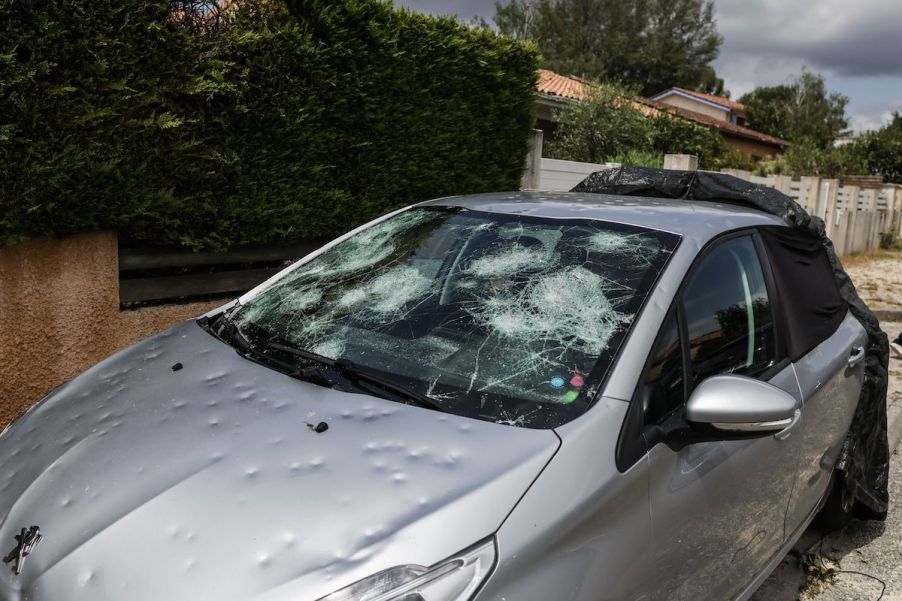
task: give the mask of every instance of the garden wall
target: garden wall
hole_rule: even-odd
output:
[[[0,249],[0,428],[52,389],[109,355],[147,336],[220,305],[222,301],[157,307],[120,312],[117,238],[114,233],[102,232],[75,236],[63,240],[37,239]]]

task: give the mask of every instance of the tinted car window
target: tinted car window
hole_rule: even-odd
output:
[[[684,402],[684,369],[677,320],[674,314],[670,315],[662,329],[658,340],[650,356],[650,362],[645,371],[640,387],[640,394],[647,423],[655,424],[660,423]]]
[[[765,285],[764,276],[752,237],[744,236],[721,243],[704,257],[688,283],[683,295],[683,304],[686,315],[693,386],[712,375],[730,373],[756,377],[776,363],[774,330],[770,303]]]
[[[232,318],[246,338],[264,349],[271,339],[333,359],[345,359],[429,397],[451,412],[518,426],[555,427],[588,409],[635,317],[680,238],[674,234],[595,220],[551,219],[442,208],[411,209],[364,230],[300,266],[236,310]]]

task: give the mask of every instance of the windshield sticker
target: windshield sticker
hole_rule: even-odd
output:
[[[573,403],[579,396],[579,392],[575,390],[570,390],[564,395],[562,399],[562,403],[567,404]]]

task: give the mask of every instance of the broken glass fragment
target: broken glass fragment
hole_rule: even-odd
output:
[[[366,229],[299,266],[242,305],[233,317],[242,333],[250,339],[273,337],[332,359],[345,358],[446,405],[449,411],[521,427],[555,427],[587,410],[636,315],[678,241],[677,235],[589,219],[550,219],[471,211],[458,208],[429,207],[408,210]]]

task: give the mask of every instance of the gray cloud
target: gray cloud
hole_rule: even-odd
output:
[[[473,17],[478,15],[489,19],[494,13],[494,2],[490,0],[395,0],[395,4],[405,6],[419,11],[437,15],[458,15],[463,21],[468,21]]]
[[[902,105],[902,0],[738,0],[714,0],[719,32],[724,36],[724,43],[715,67],[735,97],[760,85],[771,85],[781,83],[798,74],[803,67],[823,73],[831,90],[838,88],[851,99],[850,111],[855,129],[865,129],[885,121],[889,110]],[[494,0],[394,0],[398,4],[433,14],[455,14],[467,21],[477,14],[490,20],[494,12]],[[879,86],[873,83],[879,77]]]
[[[763,63],[773,59],[806,64],[814,69],[841,76],[902,75],[902,3],[897,0],[857,0],[853,3],[843,0],[717,0],[716,5],[719,29],[724,37],[722,52],[725,59],[736,56],[753,56]]]
[[[787,62],[803,63],[834,74],[852,76],[893,74],[902,76],[902,3],[898,0],[857,0],[853,3],[843,0],[716,0],[716,10],[720,32],[724,35],[723,56],[727,57],[752,54],[763,62],[774,57]],[[466,20],[477,14],[489,18],[494,14],[494,0],[396,0],[398,4],[433,14],[456,14]]]

